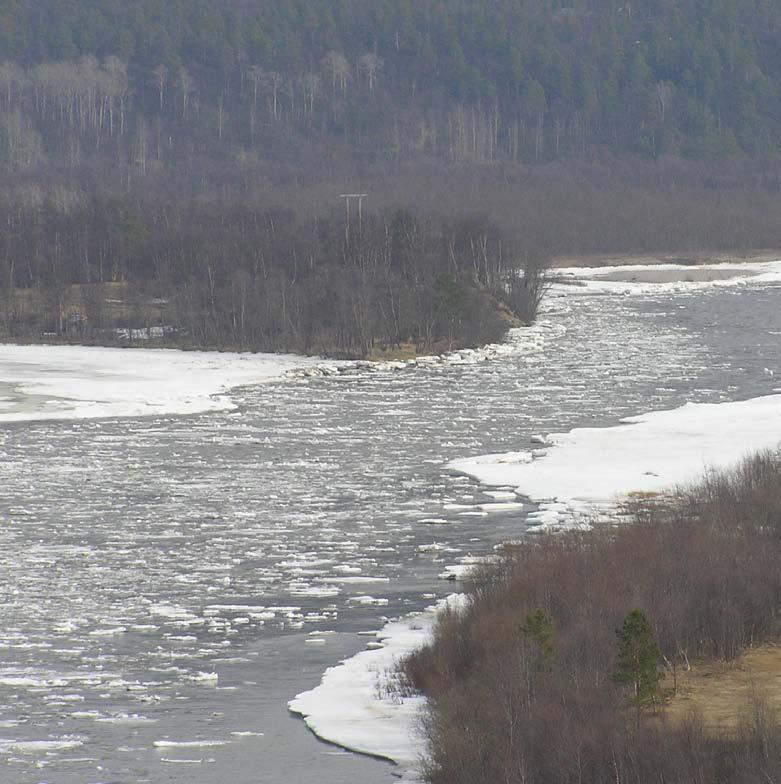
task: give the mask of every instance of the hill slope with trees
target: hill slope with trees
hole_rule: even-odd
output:
[[[179,302],[164,315],[191,344],[297,348],[333,343],[337,326],[276,315],[274,328],[243,330],[224,302],[238,299],[231,289],[266,291],[251,306],[256,314],[293,300],[298,310],[311,308],[314,267],[330,288],[355,288],[343,271],[359,251],[322,240],[345,216],[340,192],[368,192],[373,248],[385,232],[385,265],[407,269],[390,234],[399,209],[432,234],[425,241],[439,250],[415,256],[426,301],[444,301],[433,288],[453,276],[459,301],[477,303],[472,313],[438,313],[434,330],[440,342],[493,340],[497,330],[458,329],[461,320],[490,322],[484,294],[498,294],[450,253],[455,236],[492,223],[498,231],[479,230],[466,241],[472,258],[489,246],[497,250],[496,265],[506,268],[553,253],[780,246],[781,7],[765,0],[655,0],[642,6],[605,0],[231,0],[9,0],[0,7],[0,296],[4,334],[61,333],[72,323],[86,337],[87,311],[100,291],[62,293],[65,287],[119,284],[130,288],[123,305],[125,315],[145,300],[145,326],[160,315],[149,300]],[[236,248],[279,225],[278,213],[292,218],[299,250],[273,239],[261,265]],[[370,274],[361,297],[372,312],[388,313],[379,288],[408,289],[408,280]],[[390,340],[428,345],[425,307],[420,305],[410,323]],[[365,319],[349,317],[349,340],[335,339],[338,352],[366,353]],[[367,341],[390,332],[384,315]],[[357,261],[365,277],[378,264]]]
[[[781,147],[781,7],[762,0],[657,0],[637,5],[611,0],[564,2],[557,0],[283,0],[142,0],[130,4],[107,0],[10,0],[0,12],[0,84],[5,112],[5,163],[29,166],[40,155],[71,164],[76,156],[102,155],[122,163],[185,162],[195,154],[234,160],[239,149],[251,159],[285,161],[285,174],[297,173],[296,158],[304,154],[324,171],[342,156],[354,162],[407,159],[422,155],[453,162],[567,160],[606,151],[654,156],[672,153],[698,158],[776,153]],[[322,145],[338,147],[341,155],[322,155]],[[22,145],[11,142],[14,133],[31,139]]]

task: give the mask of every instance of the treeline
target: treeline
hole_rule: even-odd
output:
[[[762,683],[754,684],[758,696],[753,705],[735,706],[747,716],[744,725],[733,733],[708,730],[698,715],[677,723],[654,710],[665,698],[656,674],[667,673],[667,689],[676,689],[678,673],[701,658],[729,661],[775,634],[781,589],[781,458],[769,453],[752,458],[730,473],[710,474],[702,484],[667,503],[638,507],[634,524],[540,539],[509,549],[498,564],[479,575],[469,589],[471,603],[465,612],[442,615],[432,644],[410,658],[403,666],[408,680],[429,698],[425,727],[430,749],[426,780],[435,784],[525,783],[710,782],[737,784],[777,780],[781,772],[781,726],[762,700]],[[650,652],[651,662],[644,675],[642,661]]]
[[[611,0],[176,0],[8,0],[0,5],[0,287],[2,336],[108,340],[118,327],[195,346],[328,350],[358,356],[405,342],[424,350],[497,338],[502,332],[493,298],[503,296],[528,321],[538,293],[498,286],[498,277],[519,262],[537,273],[541,259],[556,254],[721,250],[781,247],[781,7],[758,0],[655,0],[640,7]],[[368,192],[363,223],[347,235],[339,193]],[[406,249],[393,232],[412,220],[411,247]]]
[[[0,339],[108,342],[149,339],[179,346],[323,352],[354,356],[446,349],[498,339],[508,326],[506,306],[524,323],[532,320],[542,287],[541,267],[551,256],[590,253],[692,252],[781,247],[781,169],[771,165],[726,163],[716,173],[707,164],[669,159],[637,165],[535,167],[501,181],[479,172],[444,173],[422,169],[373,180],[361,205],[353,198],[348,209],[340,193],[363,190],[364,182],[314,183],[265,192],[263,185],[238,191],[207,186],[183,195],[180,183],[161,176],[125,191],[56,169],[42,176],[0,175]],[[511,274],[517,268],[529,270],[528,278]]]
[[[522,320],[532,321],[541,290],[544,259],[518,247],[484,216],[451,218],[399,209],[380,212],[358,209],[357,202],[313,220],[298,219],[290,209],[253,207],[230,200],[223,203],[162,204],[155,200],[134,202],[59,189],[49,196],[41,192],[22,209],[17,202],[0,204],[0,219],[6,230],[0,237],[0,323],[4,338],[56,338],[108,341],[134,334],[127,329],[146,329],[139,337],[165,337],[165,341],[191,346],[369,356],[380,350],[432,351],[499,340],[513,319],[503,302]],[[508,273],[517,266],[527,271],[514,284],[508,287]]]
[[[110,163],[125,180],[161,168],[209,173],[208,159],[237,177],[246,170],[275,178],[329,176],[336,169],[428,159],[453,163],[532,162],[594,158],[604,153],[653,157],[670,154],[709,159],[743,155],[766,158],[781,150],[781,7],[758,0],[660,0],[640,5],[612,0],[533,0],[338,0],[142,0],[132,3],[96,0],[7,0],[0,11],[0,163],[20,171],[45,165],[98,167]]]

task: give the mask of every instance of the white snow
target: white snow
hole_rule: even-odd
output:
[[[534,519],[547,528],[570,524],[585,515],[595,515],[630,493],[654,493],[695,481],[708,469],[729,467],[754,451],[777,448],[781,442],[781,395],[770,395],[744,401],[714,404],[687,404],[677,409],[652,412],[624,419],[620,425],[603,428],[583,428],[548,437],[552,446],[545,450],[488,455],[452,461],[448,468],[468,475],[489,486],[515,486],[518,493],[544,505]]]
[[[667,292],[676,293],[698,290],[709,287],[737,286],[781,283],[781,261],[745,262],[737,261],[733,262],[691,265],[683,264],[631,264],[596,267],[581,267],[559,268],[552,271],[557,282],[556,289],[565,289],[575,293],[593,293],[634,294]]]
[[[174,350],[101,348],[97,347],[0,345],[0,382],[15,392],[11,396],[6,388],[0,402],[0,421],[16,421],[93,418],[158,414],[187,414],[236,408],[234,404],[225,394],[230,388],[274,380],[293,370],[317,365],[318,359],[290,355],[205,352],[189,352]]]
[[[462,580],[473,570],[474,566],[471,564],[457,564],[453,565],[445,566],[445,571],[438,575],[438,579],[453,581]]]
[[[289,710],[303,716],[307,725],[321,738],[351,750],[392,760],[400,767],[403,779],[409,781],[417,780],[422,743],[418,728],[420,710],[426,704],[423,696],[402,698],[383,689],[387,673],[393,671],[398,660],[430,641],[436,613],[447,605],[455,610],[465,605],[466,597],[462,594],[453,594],[423,612],[388,624],[375,635],[381,646],[361,652],[326,671],[319,686],[298,695],[288,703]]]
[[[355,596],[348,598],[347,603],[353,605],[367,605],[384,606],[388,605],[389,601],[387,598],[376,598],[369,595],[364,595],[360,596]]]
[[[212,740],[177,741],[169,740],[158,740],[153,742],[153,746],[159,748],[195,748],[221,746],[227,745],[228,741]]]
[[[66,738],[50,740],[25,740],[0,739],[0,754],[10,754],[14,753],[27,754],[36,754],[45,753],[47,754],[58,751],[74,749],[83,745],[83,740],[79,738],[64,737]]]
[[[199,683],[203,683],[211,685],[217,685],[219,678],[218,673],[212,672],[196,672],[188,677],[188,680]]]

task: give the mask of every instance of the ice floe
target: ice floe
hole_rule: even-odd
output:
[[[11,754],[15,753],[24,754],[48,754],[54,752],[73,749],[83,746],[84,742],[82,738],[74,737],[63,737],[63,738],[40,740],[22,740],[0,739],[0,754]]]
[[[157,748],[191,748],[212,747],[228,745],[229,741],[213,740],[198,740],[188,741],[166,740],[158,740],[153,742],[153,746]]]

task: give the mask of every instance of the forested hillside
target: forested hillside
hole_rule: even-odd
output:
[[[152,162],[184,162],[200,154],[251,164],[258,159],[279,162],[287,152],[291,175],[305,156],[326,173],[337,143],[347,158],[399,160],[422,154],[449,161],[537,161],[592,155],[598,150],[654,156],[670,152],[696,157],[776,153],[781,146],[781,6],[768,0],[656,0],[635,4],[619,0],[301,0],[137,0],[6,0],[0,13],[0,60],[8,61],[0,75],[4,110],[4,156],[7,166],[26,167],[43,157],[66,165],[97,154],[143,169]]]
[[[658,0],[637,4],[601,0],[290,0],[5,0],[0,9],[0,327],[7,335],[62,333],[76,322],[81,339],[103,320],[87,317],[87,302],[106,296],[86,286],[121,284],[125,299],[109,321],[115,326],[173,326],[169,332],[192,344],[308,349],[332,345],[343,353],[366,353],[374,342],[431,346],[496,338],[496,324],[485,304],[504,290],[474,270],[510,267],[554,253],[780,246],[781,6],[769,0]],[[429,250],[416,256],[408,320],[392,313],[384,292],[410,288],[410,266],[400,258],[393,228],[406,220],[415,226],[414,241]],[[221,303],[236,301],[235,287],[256,292],[251,313],[269,314],[263,329],[246,330]],[[311,291],[346,290],[338,325],[311,314]],[[366,192],[367,222],[349,228],[340,192]],[[452,302],[477,304],[472,316]]]

